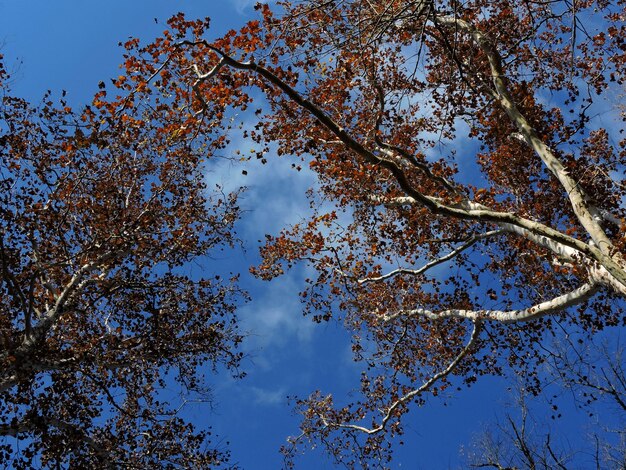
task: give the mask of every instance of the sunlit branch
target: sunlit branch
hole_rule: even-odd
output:
[[[206,41],[202,40],[197,42],[183,41],[179,45],[196,45],[201,44],[220,56],[220,62],[235,69],[251,71],[256,73],[283,92],[293,102],[308,112],[350,149],[370,163],[375,164],[388,170],[393,176],[402,190],[410,197],[434,213],[461,219],[474,220],[499,224],[509,224],[523,228],[538,235],[550,238],[555,241],[578,250],[601,263],[614,278],[626,288],[626,270],[604,250],[584,242],[536,221],[530,220],[510,212],[501,212],[484,208],[473,209],[466,201],[451,205],[440,199],[424,194],[412,184],[402,168],[395,160],[386,158],[376,154],[353,137],[324,111],[267,68],[253,61],[241,62],[229,56]]]
[[[496,224],[504,231],[511,232],[521,236],[539,245],[552,251],[558,255],[572,261],[576,258],[580,259],[586,256],[582,250],[560,242],[551,237],[536,232],[516,224],[502,222]],[[371,196],[370,198],[373,202],[382,204],[389,207],[420,204],[415,198],[407,196],[402,196],[390,198],[384,198],[377,196]],[[459,204],[467,210],[482,211],[491,211],[487,206],[466,199]]]
[[[619,227],[622,225],[623,221],[610,212],[604,209],[599,208],[591,204],[589,206],[591,212],[598,221],[604,221],[609,222]]]
[[[99,263],[92,262],[84,265],[74,274],[61,293],[57,296],[54,306],[39,319],[38,323],[33,327],[30,335],[26,337],[20,349],[27,350],[39,341],[46,333],[62,313],[67,302],[77,290],[79,291],[91,280],[83,278],[89,273],[99,268]]]
[[[326,427],[335,428],[348,429],[362,432],[371,435],[376,434],[384,430],[390,420],[398,408],[411,400],[427,391],[438,381],[449,375],[473,348],[479,336],[481,327],[481,321],[476,319],[469,341],[456,357],[450,362],[446,368],[434,375],[419,387],[409,392],[391,404],[378,426],[371,428],[350,424],[333,423],[329,422],[322,416],[322,420]]]
[[[196,81],[192,84],[192,88],[196,97],[202,105],[203,111],[205,111],[208,107],[201,92],[199,88],[200,84],[206,80],[209,79],[218,73],[225,63],[223,58],[218,61],[218,62],[209,72],[202,74],[196,64],[193,64],[192,67],[197,77]]]
[[[473,246],[474,244],[483,239],[495,236],[504,232],[503,230],[494,230],[485,233],[473,235],[467,239],[463,244],[449,253],[430,262],[418,269],[412,269],[400,268],[381,276],[368,278],[359,280],[358,283],[361,284],[380,281],[388,279],[398,275],[406,274],[411,275],[419,275],[434,267],[458,256],[459,254]]]
[[[580,303],[594,294],[600,289],[600,285],[596,283],[587,283],[572,291],[544,302],[539,303],[527,308],[515,310],[478,310],[450,309],[437,312],[430,310],[421,308],[401,311],[384,317],[384,322],[389,322],[399,318],[405,318],[413,316],[422,316],[434,320],[438,320],[448,318],[457,318],[473,320],[493,321],[501,323],[516,323],[533,320],[549,314],[557,312]]]
[[[623,272],[620,266],[609,257],[600,253],[598,257],[608,264],[599,263],[590,256],[599,253],[593,253],[594,246],[583,244],[588,250],[566,244],[545,233],[522,226],[506,222],[495,223],[503,231],[513,233],[551,251],[561,259],[566,260],[571,263],[581,263],[586,267],[592,280],[606,285],[622,295],[626,296],[626,284],[623,283],[622,278],[615,275]],[[408,196],[403,196],[391,198],[384,198],[377,196],[370,196],[371,201],[390,207],[419,204],[417,200]],[[490,211],[488,207],[472,201],[466,200],[459,204],[468,210]]]
[[[543,141],[519,109],[509,91],[500,54],[486,35],[466,21],[454,16],[435,15],[435,22],[446,25],[453,25],[469,33],[474,41],[487,57],[490,65],[494,89],[492,91],[494,98],[498,100],[503,108],[526,142],[536,153],[565,189],[577,218],[603,253],[609,254],[613,245],[593,216],[587,202],[589,198],[584,193],[577,181],[570,176],[562,163],[548,146]]]
[[[41,339],[45,336],[52,326],[63,313],[67,304],[71,302],[89,284],[105,278],[109,270],[105,264],[112,258],[122,255],[127,254],[127,251],[110,251],[92,261],[81,266],[73,275],[60,293],[56,295],[54,305],[46,312],[41,314],[36,325],[31,328],[29,334],[24,336],[22,343],[14,353],[17,356],[27,355],[32,348],[36,346]],[[92,272],[98,270],[102,270],[97,278],[89,277]],[[6,356],[6,352],[1,356]]]

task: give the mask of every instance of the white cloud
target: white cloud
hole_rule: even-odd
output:
[[[285,388],[282,387],[276,390],[271,390],[254,386],[253,386],[248,389],[252,394],[254,398],[254,402],[259,405],[266,406],[282,405],[286,401],[286,397],[287,393]]]
[[[245,213],[238,227],[243,237],[249,239],[261,239],[266,234],[275,234],[287,226],[297,223],[310,214],[309,204],[305,194],[307,189],[317,187],[317,176],[299,158],[290,156],[278,157],[272,149],[267,154],[267,163],[263,164],[258,160],[242,161],[238,151],[243,155],[249,154],[250,149],[257,147],[253,142],[240,136],[231,135],[232,143],[223,153],[227,158],[213,160],[206,177],[210,189],[217,184],[227,193],[243,187],[247,188],[240,198],[240,206]],[[302,171],[297,171],[292,165],[302,165]],[[246,122],[245,127],[252,128],[254,123]]]
[[[271,346],[272,350],[276,350],[276,346],[283,347],[289,342],[296,340],[298,345],[308,344],[312,337],[315,325],[310,319],[302,315],[302,306],[299,299],[298,293],[302,285],[296,270],[281,277],[256,289],[256,295],[250,303],[240,309],[238,315],[241,321],[241,327],[244,332],[251,333],[246,344],[253,350],[267,350]]]
[[[230,0],[231,4],[233,4],[236,10],[240,14],[246,13],[246,10],[253,6],[257,3],[273,3],[272,1],[254,0]]]

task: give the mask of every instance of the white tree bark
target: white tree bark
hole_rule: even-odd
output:
[[[574,212],[582,226],[586,229],[591,238],[603,253],[610,255],[613,245],[600,225],[593,216],[592,212],[586,201],[589,200],[578,183],[570,176],[562,163],[550,148],[541,140],[536,131],[520,111],[509,92],[505,75],[502,66],[502,58],[487,36],[467,22],[457,17],[437,15],[435,21],[444,25],[452,25],[463,30],[472,36],[473,40],[488,58],[492,76],[493,85],[492,94],[498,101],[527,144],[532,148],[545,165],[559,181],[567,194]]]
[[[516,323],[528,321],[536,319],[551,313],[557,312],[569,307],[580,303],[591,296],[601,287],[595,283],[588,283],[572,291],[524,309],[503,311],[499,310],[476,310],[450,309],[437,312],[431,310],[420,308],[401,311],[384,317],[385,322],[393,321],[398,318],[404,318],[414,316],[423,316],[433,320],[439,320],[447,318],[460,318],[475,321],[479,320],[488,321],[495,321],[501,323]]]
[[[419,387],[410,391],[391,404],[384,413],[384,415],[379,425],[370,428],[354,424],[336,423],[329,422],[324,416],[320,416],[326,427],[335,428],[352,429],[370,435],[376,434],[384,430],[397,409],[404,404],[411,401],[416,397],[426,392],[438,381],[452,373],[459,363],[464,359],[474,346],[478,339],[481,327],[481,320],[476,320],[469,340],[465,346],[454,359],[450,362],[446,368],[433,375]]]

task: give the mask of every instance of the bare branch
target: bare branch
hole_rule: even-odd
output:
[[[416,276],[422,274],[428,270],[453,258],[469,248],[482,239],[489,238],[497,235],[503,233],[503,230],[494,230],[485,233],[473,235],[465,240],[463,244],[451,252],[430,262],[418,269],[412,269],[400,268],[381,276],[363,279],[358,281],[359,284],[365,284],[371,282],[376,282],[388,279],[398,275],[407,274]]]

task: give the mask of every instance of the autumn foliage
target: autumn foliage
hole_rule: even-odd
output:
[[[225,360],[223,343],[232,339],[224,287],[194,283],[156,270],[155,260],[176,266],[228,239],[236,211],[230,198],[213,201],[209,211],[198,186],[199,157],[225,149],[238,112],[257,116],[254,124],[241,130],[255,145],[257,159],[287,156],[296,169],[305,164],[319,176],[321,192],[311,194],[314,216],[269,238],[254,273],[265,279],[275,278],[297,262],[309,263],[317,273],[302,290],[304,309],[317,321],[339,319],[354,333],[354,357],[364,365],[359,397],[353,404],[317,391],[296,404],[303,417],[301,432],[284,450],[289,458],[304,444],[322,445],[345,466],[385,465],[392,454],[387,439],[403,434],[402,419],[412,404],[423,404],[426,398],[513,369],[525,379],[527,391],[541,393],[542,345],[547,338],[577,330],[588,341],[596,331],[624,324],[626,288],[626,184],[624,180],[626,141],[622,135],[623,111],[614,105],[626,78],[626,5],[622,2],[511,2],[502,0],[428,1],[309,0],[258,6],[260,19],[211,42],[205,21],[188,21],[181,14],[171,19],[164,36],[145,46],[135,39],[126,43],[125,74],[114,81],[118,99],[101,92],[80,116],[48,106],[34,112],[18,99],[3,105],[15,108],[3,126],[19,130],[3,137],[6,195],[4,252],[6,309],[12,313],[6,324],[6,382],[23,373],[40,381],[32,363],[18,358],[32,337],[58,354],[57,362],[85,356],[113,388],[127,385],[108,365],[123,361],[141,378],[165,363],[152,364],[151,336],[142,322],[162,318],[149,313],[152,304],[168,310],[197,337],[206,338],[210,360]],[[61,381],[101,390],[89,377],[69,369],[54,370]],[[27,388],[40,408],[53,405],[42,381]],[[209,297],[214,323],[193,323]],[[8,400],[6,411],[28,419],[28,405]],[[32,195],[18,183],[17,171],[36,181]],[[62,321],[54,331],[39,327],[49,315]],[[157,284],[173,292],[194,292],[184,297],[156,293]],[[188,372],[202,355],[188,354]],[[55,125],[40,128],[32,113]],[[87,428],[91,418],[71,424],[77,429]],[[119,432],[105,424],[103,437]],[[611,125],[594,117],[605,112]],[[55,309],[61,297],[66,309]]]
[[[386,439],[403,432],[401,417],[415,404],[452,386],[469,385],[485,374],[499,375],[512,368],[526,380],[526,390],[540,394],[543,342],[572,328],[588,340],[598,330],[623,324],[626,289],[624,179],[625,141],[619,132],[623,115],[611,97],[623,92],[626,52],[623,3],[602,2],[524,2],[490,1],[454,2],[280,1],[275,13],[259,4],[262,19],[211,43],[198,23],[176,18],[162,42],[137,51],[151,64],[156,50],[165,56],[161,63],[192,96],[198,114],[217,120],[252,106],[259,121],[244,133],[257,144],[258,159],[289,155],[295,168],[306,163],[319,177],[322,192],[311,195],[315,215],[271,238],[262,250],[264,262],[253,271],[262,278],[271,279],[298,262],[310,263],[318,273],[301,292],[305,308],[317,321],[340,318],[354,334],[354,357],[365,365],[359,401],[337,406],[336,398],[318,391],[296,405],[303,415],[302,432],[285,450],[289,456],[304,442],[321,443],[337,460],[349,466],[386,461],[391,455]],[[593,118],[600,108],[611,117],[611,127]],[[261,91],[265,101],[252,100]]]
[[[103,82],[91,105],[76,111],[47,95],[37,107],[11,94],[9,74],[0,68],[2,95],[0,133],[0,227],[0,306],[0,435],[6,437],[0,449],[0,461],[10,468],[153,468],[165,462],[183,468],[218,466],[229,456],[225,448],[211,448],[210,428],[196,429],[177,415],[186,400],[207,398],[203,375],[217,367],[235,370],[241,355],[235,349],[240,340],[232,314],[241,296],[235,279],[190,275],[191,261],[211,262],[206,256],[234,243],[233,224],[240,215],[235,194],[227,195],[205,184],[202,161],[221,141],[195,122],[187,131],[173,132],[187,123],[170,120],[170,109],[138,84],[124,97],[108,97]],[[178,382],[183,400],[163,393],[164,385]]]

